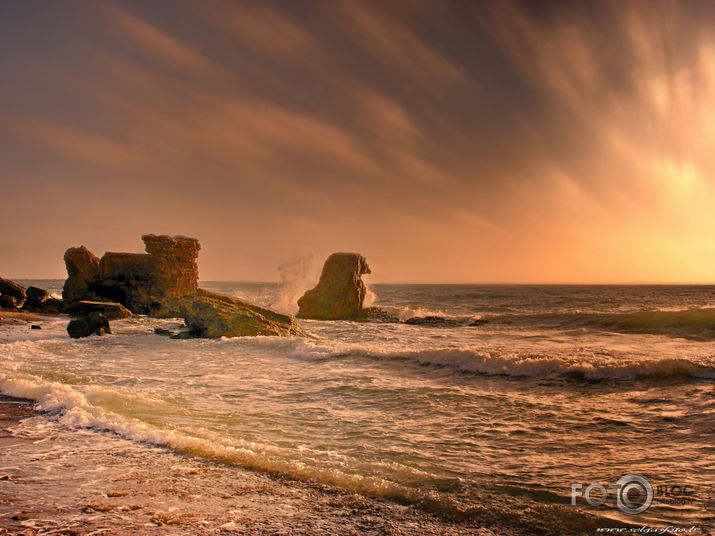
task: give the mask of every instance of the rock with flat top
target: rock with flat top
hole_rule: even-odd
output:
[[[194,294],[185,298],[181,305],[181,313],[190,332],[196,337],[211,338],[267,335],[272,336],[306,335],[293,316],[275,312],[235,298],[207,291],[201,289]]]
[[[323,267],[320,279],[316,287],[306,292],[298,301],[299,311],[298,318],[325,320],[355,319],[358,315],[362,308],[366,293],[366,287],[360,276],[371,273],[364,256],[354,253],[334,253],[328,257]]]
[[[145,314],[158,317],[179,316],[178,305],[181,298],[198,290],[198,273],[197,258],[200,247],[199,241],[189,237],[147,234],[143,236],[146,253],[128,253],[106,252],[101,259],[80,256],[79,248],[71,248],[65,255],[69,277],[65,285],[65,299],[69,301],[92,300],[106,300],[119,303],[134,313]],[[77,265],[86,269],[75,275]],[[82,262],[75,262],[77,256]]]
[[[131,312],[119,303],[113,302],[99,301],[81,300],[68,305],[64,311],[72,316],[83,317],[96,313],[102,314],[106,318],[112,320],[125,318],[131,316]]]

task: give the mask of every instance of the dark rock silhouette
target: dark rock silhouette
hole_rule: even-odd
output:
[[[51,297],[47,290],[32,286],[31,286],[26,289],[27,298],[22,306],[22,310],[31,312],[56,314],[62,310],[62,302]]]
[[[297,315],[300,318],[324,320],[355,319],[361,311],[366,293],[366,288],[361,278],[362,275],[371,273],[365,258],[361,255],[353,253],[334,253],[328,257],[324,264],[320,279],[316,287],[306,292],[298,301],[299,311]]]
[[[26,297],[26,289],[20,285],[10,280],[0,278],[0,295],[7,296],[15,298],[16,302],[21,305],[25,301]]]
[[[356,321],[364,322],[387,323],[400,323],[400,319],[398,315],[386,309],[378,307],[368,307],[360,310],[355,318]]]
[[[96,299],[99,297],[90,292],[89,287],[89,282],[98,276],[100,260],[95,255],[84,246],[69,248],[64,255],[64,259],[68,275],[63,287],[63,301],[70,302],[85,299]]]
[[[437,316],[426,316],[424,317],[413,317],[408,319],[403,323],[410,325],[416,325],[451,327],[461,325],[460,321],[456,319]]]
[[[0,309],[6,309],[11,310],[17,308],[19,303],[16,298],[7,294],[2,294],[0,297]]]
[[[71,338],[80,338],[92,335],[97,335],[101,336],[105,334],[112,334],[108,320],[100,313],[92,313],[85,317],[78,318],[71,320],[67,327],[67,331]]]
[[[184,299],[181,306],[181,313],[190,332],[197,337],[211,338],[265,335],[279,336],[294,335],[305,336],[304,332],[293,316],[278,313],[228,296],[202,290]]]
[[[68,305],[64,311],[73,316],[82,317],[88,316],[94,313],[102,314],[106,318],[110,320],[125,318],[131,316],[131,312],[119,303],[111,302],[103,302],[86,300],[82,300]]]

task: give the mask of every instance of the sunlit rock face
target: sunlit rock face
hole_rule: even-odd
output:
[[[63,287],[63,299],[68,302],[76,301],[86,299],[97,299],[98,297],[89,290],[89,282],[98,276],[100,259],[84,246],[80,246],[67,249],[64,255],[64,259],[68,276]]]
[[[291,335],[304,336],[304,332],[294,317],[269,310],[235,298],[211,292],[201,289],[197,293],[187,296],[182,300],[181,313],[190,332],[196,337],[211,338],[249,336],[287,336]]]
[[[366,260],[362,255],[354,253],[333,253],[325,262],[318,285],[304,294],[298,301],[299,311],[298,318],[326,320],[355,319],[361,311],[366,293],[366,287],[360,276],[371,273]]]
[[[68,276],[63,293],[64,298],[70,301],[103,299],[120,303],[135,313],[157,316],[179,316],[178,301],[188,294],[194,293],[198,288],[198,272],[197,259],[200,245],[198,240],[181,236],[154,235],[150,234],[142,237],[147,253],[142,254],[107,252],[100,260],[85,248],[70,248],[65,254]]]

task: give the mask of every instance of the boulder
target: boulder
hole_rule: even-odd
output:
[[[286,336],[290,335],[305,336],[304,332],[293,316],[278,313],[243,301],[238,299],[200,289],[195,293],[183,299],[180,308],[186,324],[192,334],[197,337],[210,338],[266,335],[277,336]]]
[[[22,304],[26,298],[26,289],[20,285],[10,280],[0,278],[0,295],[4,295],[12,297],[16,299],[16,301]]]
[[[98,276],[100,260],[95,255],[84,246],[80,246],[67,249],[64,255],[64,259],[68,276],[63,287],[63,299],[68,302],[86,299],[95,299],[98,297],[89,290],[89,282]]]
[[[298,301],[299,311],[298,318],[326,320],[355,319],[362,308],[367,289],[361,278],[362,275],[371,273],[365,258],[361,255],[353,253],[333,253],[325,262],[320,279],[316,287],[306,292]]]
[[[37,287],[31,286],[26,289],[27,298],[22,307],[23,310],[33,312],[43,312],[44,304],[50,297],[49,291]]]
[[[34,300],[40,302],[44,301],[50,297],[50,293],[47,290],[32,286],[31,286],[26,289],[26,294],[27,300]]]
[[[124,318],[131,316],[131,312],[119,303],[114,302],[98,301],[82,300],[67,305],[64,311],[72,316],[83,317],[96,313],[103,315],[107,319],[111,320]]]
[[[108,320],[100,313],[92,313],[85,317],[78,318],[71,320],[67,327],[67,331],[71,338],[77,338],[86,337],[92,335],[96,335],[101,336],[105,334],[112,334]]]
[[[17,308],[19,303],[16,298],[7,294],[2,294],[0,297],[0,309],[13,309]]]

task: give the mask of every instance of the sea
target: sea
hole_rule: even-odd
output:
[[[0,466],[18,482],[11,489],[15,501],[37,501],[37,485],[43,486],[58,518],[72,519],[78,492],[90,501],[100,493],[118,524],[130,525],[144,509],[164,500],[167,511],[141,521],[146,528],[170,524],[175,534],[231,534],[253,523],[246,534],[363,533],[346,512],[348,500],[361,505],[363,521],[373,514],[376,534],[389,523],[394,533],[555,534],[595,534],[599,527],[697,527],[698,534],[709,534],[713,523],[715,423],[715,286],[583,286],[370,284],[367,302],[391,311],[402,320],[432,318],[426,324],[300,320],[310,337],[252,337],[211,340],[175,340],[155,334],[155,328],[176,329],[182,320],[135,317],[112,322],[112,335],[73,340],[66,335],[66,316],[44,319],[39,330],[24,325],[4,326],[0,334],[0,394],[31,399],[40,413],[19,423],[14,433],[34,440],[3,451]],[[201,282],[202,287],[295,314],[296,308],[279,283]],[[626,475],[641,475],[652,488],[651,506],[639,514],[623,512],[610,486]],[[242,480],[263,482],[264,494],[230,509],[231,484]],[[286,497],[295,495],[324,506],[310,514],[286,514]],[[60,294],[62,281],[20,281]],[[89,461],[61,470],[67,459],[85,452]],[[177,506],[174,499],[189,488],[194,498]],[[400,520],[418,525],[400,533]],[[42,520],[30,519],[28,527],[42,528]],[[625,505],[643,504],[625,494]],[[221,519],[215,527],[205,520]]]

